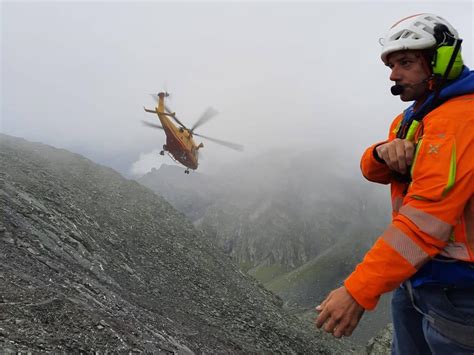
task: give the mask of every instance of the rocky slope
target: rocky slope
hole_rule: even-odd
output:
[[[113,170],[99,166],[80,156],[39,144],[30,143],[21,139],[0,135],[1,193],[0,246],[0,352],[99,352],[222,353],[345,353],[323,342],[317,332],[303,327],[299,321],[282,310],[280,300],[238,269],[227,256],[163,199],[135,182],[126,180]]]

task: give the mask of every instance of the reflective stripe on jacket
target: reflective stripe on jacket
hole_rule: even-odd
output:
[[[432,111],[423,120],[416,135],[417,147],[411,171],[412,180],[410,184],[396,181],[386,165],[376,160],[372,152],[377,144],[367,149],[362,157],[361,166],[362,173],[368,180],[384,184],[391,184],[391,193],[393,210],[391,223],[354,271],[344,282],[345,286],[358,303],[366,309],[374,309],[381,294],[388,292],[398,287],[401,282],[408,279],[424,264],[437,254],[474,263],[474,94],[468,94],[451,99]],[[402,118],[400,114],[391,125],[388,141],[395,139],[397,126]]]

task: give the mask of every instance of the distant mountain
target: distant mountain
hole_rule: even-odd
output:
[[[389,222],[390,212],[388,188],[369,183],[356,171],[351,170],[346,163],[346,159],[333,152],[311,151],[300,153],[280,151],[267,153],[256,158],[230,164],[221,173],[210,176],[198,175],[193,179],[181,179],[182,173],[165,174],[171,169],[158,170],[145,176],[154,182],[145,184],[165,197],[171,203],[193,220],[195,224],[214,240],[240,267],[282,298],[286,305],[303,312],[314,307],[328,292],[342,283]],[[364,343],[391,320],[385,298],[378,311],[367,316],[356,337],[360,343]],[[190,209],[182,209],[182,201],[187,201]],[[173,182],[173,188],[166,187],[165,182]]]
[[[113,170],[99,166],[76,154],[0,134],[1,193],[2,217],[0,221],[0,352],[69,353],[87,352],[132,353],[276,353],[323,354],[348,353],[336,342],[323,341],[319,333],[309,328],[280,308],[281,301],[251,278],[239,271],[231,261],[206,235],[200,232],[167,202],[136,182],[125,179]]]

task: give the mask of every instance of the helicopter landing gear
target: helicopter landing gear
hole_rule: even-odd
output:
[[[167,146],[165,145],[163,145],[163,149],[160,153],[160,155],[162,155],[163,156],[165,151],[167,150]]]

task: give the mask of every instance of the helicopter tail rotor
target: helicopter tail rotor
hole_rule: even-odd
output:
[[[159,97],[161,93],[162,95],[163,93],[164,97],[168,97],[171,95],[166,91],[162,92],[157,93],[159,94],[150,94],[150,95],[154,100],[157,104],[159,101]]]

